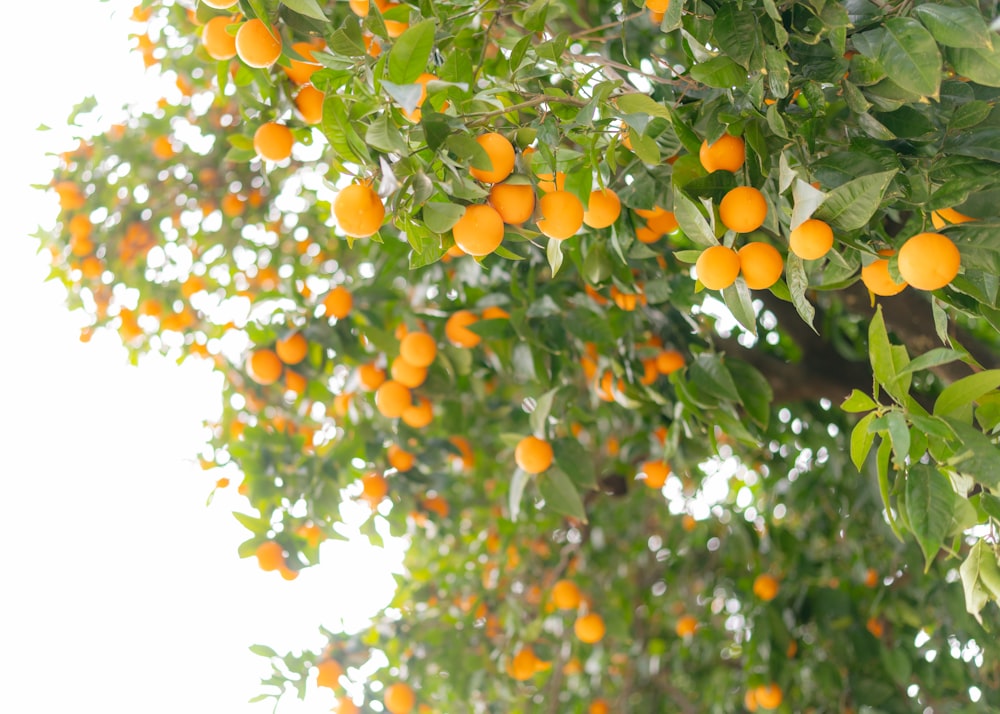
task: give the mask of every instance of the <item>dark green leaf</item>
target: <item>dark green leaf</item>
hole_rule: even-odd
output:
[[[825,221],[844,231],[853,231],[864,227],[879,208],[886,189],[897,172],[893,170],[863,176],[846,182],[829,191],[823,204],[816,212],[815,217]]]
[[[584,448],[575,438],[568,437],[555,440],[552,444],[556,463],[561,471],[565,472],[577,487],[581,489],[591,489],[596,487],[596,473],[593,455]]]
[[[726,362],[726,366],[731,374],[742,402],[750,418],[762,428],[766,428],[768,424],[773,400],[773,391],[767,379],[756,369],[747,363],[737,359],[729,358]]]
[[[564,514],[582,521],[587,521],[583,501],[577,488],[569,477],[559,469],[551,468],[538,477],[539,490],[545,501],[545,508]]]
[[[747,78],[746,70],[728,57],[720,55],[694,65],[690,70],[691,77],[707,86],[722,89],[739,88],[745,85]]]
[[[929,570],[931,563],[948,535],[953,513],[955,495],[947,478],[934,467],[926,464],[915,464],[909,470],[906,477],[906,508],[910,527],[925,556],[925,573]]]
[[[947,48],[946,53],[948,61],[957,73],[979,84],[992,87],[1000,87],[1000,43],[995,43],[992,49],[970,48],[965,49],[953,48]]]
[[[904,89],[923,96],[936,97],[940,88],[942,57],[933,36],[917,21],[911,18],[894,17],[885,21],[886,32],[881,49],[879,60],[884,67],[891,69],[891,75],[894,82]]]
[[[740,396],[732,377],[719,356],[715,354],[703,353],[696,358],[688,367],[688,379],[700,390],[706,393],[731,402],[740,403]]]
[[[915,11],[918,17],[931,33],[936,41],[944,46],[960,48],[992,48],[991,33],[979,11],[971,7],[953,7],[931,3],[916,6]]]

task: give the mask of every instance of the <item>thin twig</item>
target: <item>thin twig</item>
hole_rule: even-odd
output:
[[[533,98],[501,109],[485,112],[470,113],[465,115],[467,117],[475,117],[480,120],[487,119],[528,108],[534,107],[543,103],[560,103],[580,107],[586,106],[587,102],[571,97],[565,97],[550,95],[540,95]]]
[[[565,57],[572,61],[586,64],[590,64],[614,68],[625,72],[639,75],[645,78],[650,82],[675,86],[686,82],[685,80],[677,79],[671,79],[648,73],[626,64],[615,61],[600,55],[581,55],[569,54]]]
[[[639,17],[645,14],[645,10],[641,10],[624,17],[620,20],[603,24],[598,26],[586,29],[569,35],[570,39],[579,39],[593,33],[620,26],[626,22]]]

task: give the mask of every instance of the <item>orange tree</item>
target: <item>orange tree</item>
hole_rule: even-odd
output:
[[[149,350],[210,359],[225,377],[223,408],[206,464],[235,464],[242,474],[244,555],[287,578],[317,563],[321,540],[336,537],[348,501],[369,510],[365,531],[407,536],[406,569],[391,606],[363,632],[328,632],[324,650],[283,655],[258,647],[275,665],[261,697],[334,689],[339,711],[504,712],[700,711],[972,712],[1000,706],[997,528],[1000,512],[997,199],[1000,194],[1000,46],[986,2],[683,0],[616,3],[603,0],[145,1],[135,9],[137,48],[166,99],[62,155],[50,185],[61,201],[58,229],[40,239],[74,306],[92,315],[92,328],[115,329],[135,356]]]

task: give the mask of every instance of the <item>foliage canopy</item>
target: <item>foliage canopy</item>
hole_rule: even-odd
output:
[[[336,691],[339,711],[441,712],[602,711],[972,712],[1000,706],[997,527],[1000,522],[1000,304],[1000,224],[1000,51],[992,2],[692,0],[646,3],[487,0],[144,2],[134,11],[137,45],[151,74],[173,82],[163,101],[62,155],[51,184],[62,206],[57,230],[40,237],[73,307],[87,310],[95,327],[115,329],[135,357],[149,350],[210,359],[225,376],[224,408],[205,465],[238,465],[247,508],[236,515],[251,533],[239,553],[288,578],[318,561],[319,545],[353,509],[367,509],[366,533],[407,535],[407,571],[390,607],[363,633],[329,632],[325,650],[284,655],[257,646],[275,665],[262,698],[321,686]]]

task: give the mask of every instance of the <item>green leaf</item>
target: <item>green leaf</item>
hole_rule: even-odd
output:
[[[869,324],[868,336],[869,350],[869,359],[872,366],[875,379],[897,402],[903,402],[905,395],[900,394],[896,388],[896,377],[891,346],[885,326],[881,305],[878,305],[874,316]]]
[[[713,44],[718,47],[727,55],[744,68],[749,68],[751,58],[762,43],[758,26],[757,16],[750,8],[739,3],[728,2],[721,4],[712,23],[712,31],[715,42]]]
[[[910,527],[925,556],[925,573],[929,571],[930,566],[948,535],[953,514],[955,494],[947,478],[935,467],[924,464],[915,464],[909,470],[906,477],[906,508]]]
[[[890,70],[893,81],[905,90],[924,96],[936,98],[940,90],[942,58],[933,36],[918,21],[911,18],[894,17],[885,21],[884,26],[886,30],[878,59],[883,66]]]
[[[731,374],[742,402],[748,414],[753,421],[763,428],[767,427],[769,420],[773,398],[773,390],[766,378],[756,369],[744,361],[736,359],[729,359],[725,365]]]
[[[316,0],[283,0],[282,4],[291,10],[301,15],[325,22],[328,20]]]
[[[422,208],[422,217],[427,228],[433,232],[439,234],[447,233],[462,217],[466,210],[466,206],[435,201],[431,201],[424,204]]]
[[[398,128],[391,120],[388,113],[383,113],[380,117],[376,118],[366,131],[365,140],[371,146],[383,152],[389,152],[406,153],[407,145]]]
[[[731,402],[739,403],[741,398],[731,375],[718,355],[709,353],[702,353],[688,367],[688,378],[700,391]]]
[[[876,408],[878,405],[870,396],[856,389],[854,389],[841,405],[841,408],[848,413],[866,412]]]
[[[991,391],[1000,387],[1000,370],[994,369],[970,375],[948,385],[940,394],[934,404],[933,411],[935,415],[947,415],[971,403]]]
[[[904,468],[906,464],[906,460],[909,453],[911,443],[910,432],[903,414],[899,411],[894,409],[886,415],[886,421],[894,455],[894,462],[900,468]]]
[[[561,471],[565,472],[577,487],[581,489],[594,489],[597,483],[595,465],[593,455],[586,450],[575,438],[567,437],[554,440],[552,445],[556,463]]]
[[[958,134],[949,138],[945,143],[945,150],[950,153],[997,162],[1000,162],[1000,128],[987,125],[982,127]]]
[[[846,182],[828,192],[822,206],[817,210],[815,217],[827,222],[843,231],[852,231],[865,227],[879,208],[886,189],[898,171],[892,170],[860,177]]]
[[[883,438],[878,448],[876,456],[876,464],[879,489],[888,523],[894,535],[902,542],[904,541],[900,528],[892,509],[890,497],[889,470],[891,447],[889,439]]]
[[[928,3],[915,7],[916,15],[927,28],[939,44],[950,47],[961,48],[989,48],[993,46],[989,28],[979,11],[971,7],[953,7]]]
[[[875,437],[875,434],[868,429],[870,425],[876,416],[876,412],[872,412],[861,418],[852,430],[850,440],[850,449],[851,459],[857,470],[860,471],[869,453]]]
[[[551,468],[538,477],[539,490],[545,501],[546,508],[569,516],[585,522],[587,520],[583,501],[577,488],[569,477],[559,469]]]
[[[707,221],[693,202],[679,190],[674,190],[673,208],[675,217],[681,229],[693,242],[699,245],[709,247],[720,244]]]
[[[959,444],[954,455],[947,460],[947,465],[960,473],[968,476],[992,489],[1000,488],[1000,449],[989,438],[976,428],[956,419],[949,419],[947,423],[957,435]]]
[[[992,48],[946,48],[946,54],[948,61],[958,74],[968,78],[978,84],[993,87],[1000,87],[1000,43],[996,43]]]
[[[671,119],[671,115],[667,107],[646,94],[636,93],[629,93],[618,97],[614,101],[620,111],[627,115],[634,114],[645,114],[651,117],[661,117],[667,119]]]
[[[435,23],[434,19],[426,19],[411,26],[398,37],[391,47],[388,62],[388,72],[390,80],[399,84],[407,84],[415,82],[418,77],[425,72],[429,58],[434,46]]]
[[[535,407],[529,416],[529,423],[533,432],[537,434],[545,434],[547,423],[552,407],[554,398],[559,390],[558,387],[545,392],[537,398]]]
[[[546,254],[548,263],[553,277],[557,274],[563,263],[562,241],[550,237],[546,247]]]
[[[746,84],[747,76],[746,70],[727,56],[720,55],[703,62],[698,63],[691,67],[690,76],[697,81],[710,87],[721,89],[741,88]]]
[[[730,311],[743,328],[756,337],[757,331],[756,315],[753,306],[750,292],[742,278],[738,278],[734,284],[722,290],[723,300]]]
[[[808,300],[805,295],[808,285],[808,280],[802,259],[790,252],[786,258],[785,275],[791,300],[797,312],[806,324],[816,332],[813,322],[815,315],[815,308]]]
[[[899,371],[900,375],[932,368],[938,366],[965,358],[965,353],[945,348],[935,348],[927,352],[912,360],[906,367]]]
[[[959,569],[964,591],[967,612],[971,614],[982,624],[981,610],[985,607],[988,602],[1000,600],[1000,565],[998,565],[997,556],[993,549],[981,539],[971,549],[968,556]]]
[[[249,650],[254,654],[264,657],[278,657],[277,652],[267,645],[255,644],[249,647]]]
[[[530,476],[525,472],[519,468],[515,470],[511,480],[508,496],[508,506],[510,514],[510,521],[516,522],[520,512],[520,506],[524,490]]]
[[[233,515],[239,523],[252,532],[258,535],[264,535],[270,528],[270,523],[268,519],[250,516],[246,514],[234,511]]]
[[[948,125],[949,130],[954,131],[971,128],[980,124],[989,116],[992,111],[993,107],[990,103],[980,100],[973,100],[960,105],[956,108]]]

